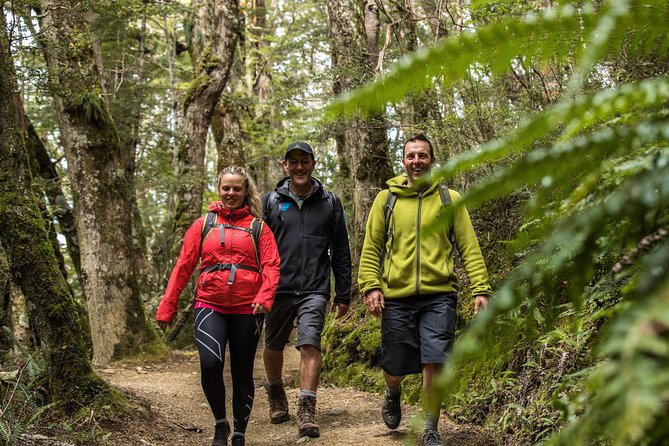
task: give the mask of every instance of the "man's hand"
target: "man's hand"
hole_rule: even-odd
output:
[[[474,310],[474,314],[476,315],[480,312],[478,311],[485,309],[488,305],[489,301],[487,296],[485,295],[479,295],[475,297]]]
[[[372,315],[376,316],[380,316],[382,311],[385,307],[385,303],[384,296],[380,289],[374,289],[366,293],[365,301],[365,305],[367,309]]]
[[[341,303],[333,303],[332,310],[334,312],[336,312],[335,317],[335,319],[339,319],[343,317],[348,312],[349,308],[349,304]]]

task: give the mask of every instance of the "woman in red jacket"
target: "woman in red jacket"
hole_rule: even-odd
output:
[[[195,332],[200,358],[202,387],[216,421],[215,433],[212,446],[227,446],[230,427],[226,417],[225,392],[223,373],[226,343],[230,349],[230,367],[233,389],[232,405],[234,418],[234,430],[231,446],[244,446],[245,433],[254,397],[253,364],[265,314],[271,310],[279,278],[280,259],[272,232],[262,221],[259,195],[253,182],[243,168],[233,167],[224,168],[217,181],[220,200],[210,204],[210,213],[215,213],[215,225],[210,229],[204,216],[195,221],[185,234],[182,250],[170,277],[166,291],[157,310],[156,319],[161,329],[166,329],[176,315],[179,296],[187,284],[195,268],[200,260],[200,275],[197,282],[195,304]],[[252,234],[259,226],[260,234],[256,242]]]

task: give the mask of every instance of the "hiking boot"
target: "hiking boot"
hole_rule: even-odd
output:
[[[272,384],[266,383],[264,386],[267,392],[269,407],[269,416],[272,424],[279,424],[289,420],[288,405],[287,397],[284,389],[283,384]]]
[[[215,431],[211,446],[228,446],[227,440],[230,433],[230,429],[228,421],[224,421],[216,424],[215,427]]]
[[[395,429],[399,426],[401,419],[401,390],[397,395],[391,396],[386,389],[384,393],[384,400],[382,406],[382,417],[384,422],[389,429]]]
[[[429,429],[425,430],[422,436],[422,446],[444,446],[442,439],[438,431]]]
[[[315,421],[316,415],[316,398],[311,396],[303,396],[298,398],[298,405],[297,416],[299,437],[307,436],[308,437],[315,438],[320,437],[319,428]]]
[[[243,435],[237,434],[233,434],[231,441],[231,446],[245,446],[245,436]]]

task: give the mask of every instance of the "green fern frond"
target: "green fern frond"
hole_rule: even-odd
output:
[[[599,170],[605,159],[633,150],[637,147],[659,141],[669,141],[669,123],[659,123],[652,121],[644,121],[633,127],[625,126],[603,129],[590,135],[586,135],[549,147],[537,150],[515,163],[510,167],[490,177],[467,193],[465,203],[475,207],[501,194],[510,193],[519,187],[547,181],[547,187],[562,184],[567,188],[573,187],[575,181],[587,174]]]
[[[666,44],[667,31],[664,23],[669,22],[669,6],[661,0],[635,0],[631,1],[611,0],[599,9],[589,3],[578,9],[570,5],[559,5],[540,14],[531,13],[521,20],[512,18],[492,24],[474,32],[461,34],[443,41],[431,48],[419,50],[399,61],[390,72],[372,84],[347,94],[329,105],[326,111],[329,119],[342,115],[350,115],[356,112],[368,113],[380,111],[387,103],[398,102],[411,92],[425,88],[438,78],[448,85],[467,78],[472,67],[481,64],[490,68],[493,74],[507,71],[515,58],[520,57],[529,63],[542,64],[549,61],[562,60],[568,56],[581,59],[572,84],[578,86],[605,53],[616,53],[624,47],[631,55],[645,53],[659,44]],[[637,23],[644,23],[643,29],[638,28]]]
[[[602,123],[622,114],[656,107],[669,100],[669,76],[656,79],[624,85],[614,89],[602,91],[593,95],[581,96],[573,100],[568,100],[549,109],[520,124],[518,129],[507,136],[490,142],[473,151],[466,152],[450,160],[445,166],[434,170],[433,175],[440,180],[448,179],[457,174],[470,170],[479,165],[498,161],[508,156],[526,151],[533,143],[561,125],[567,125],[559,139],[563,141],[597,124]]]
[[[593,242],[609,229],[608,223],[630,219],[637,220],[650,210],[669,205],[669,189],[665,180],[669,175],[669,154],[664,153],[652,168],[635,174],[599,202],[578,213],[560,219],[553,234],[544,242],[539,245],[511,275],[497,292],[488,310],[480,315],[461,339],[453,354],[453,364],[466,364],[491,347],[478,341],[484,338],[486,327],[524,303],[527,295],[536,300],[538,296],[549,296],[555,293],[555,278],[568,277],[574,283],[568,293],[575,301],[581,298],[588,281],[592,276],[592,271],[586,272],[583,267],[593,264],[596,253]],[[449,365],[440,382],[448,393],[457,391],[458,387],[454,367]],[[666,274],[660,274],[658,280],[665,280]],[[534,320],[528,312],[524,312],[526,318]],[[657,268],[648,266],[648,270],[657,272]]]
[[[579,419],[546,443],[550,445],[588,445],[605,436],[613,440],[613,445],[643,444],[666,420],[666,402],[669,398],[669,285],[665,271],[664,281],[656,287],[655,292],[644,296],[619,317],[609,331],[606,341],[600,351],[600,355],[606,360],[588,380],[588,386],[593,394],[589,407]],[[659,257],[669,262],[669,249],[665,244]]]

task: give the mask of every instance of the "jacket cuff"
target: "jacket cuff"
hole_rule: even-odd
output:
[[[350,305],[350,296],[345,294],[339,294],[335,296],[334,301],[335,304],[339,304],[340,303]]]

